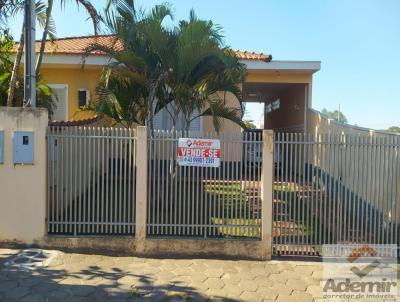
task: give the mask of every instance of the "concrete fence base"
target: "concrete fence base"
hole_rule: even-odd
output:
[[[96,253],[110,255],[119,255],[132,256],[151,257],[160,258],[158,257],[201,258],[225,258],[240,259],[263,260],[270,259],[263,256],[263,243],[259,240],[238,240],[204,239],[185,239],[163,238],[156,238],[141,240],[129,237],[104,237],[94,236],[76,237],[54,236],[46,236],[45,238],[35,241],[35,246],[47,249],[57,249],[70,252],[91,253]]]

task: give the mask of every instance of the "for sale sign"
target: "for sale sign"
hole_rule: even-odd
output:
[[[188,166],[211,167],[219,167],[221,154],[220,147],[220,140],[210,139],[181,138],[179,138],[178,147],[178,154],[177,161],[180,166]]]

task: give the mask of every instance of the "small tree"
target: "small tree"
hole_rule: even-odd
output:
[[[340,123],[348,123],[348,119],[347,118],[343,113],[338,111],[339,110],[329,111],[325,108],[323,108],[321,112],[321,113],[327,117],[327,118],[332,119]]]
[[[0,105],[4,106],[7,104],[8,94],[8,89],[10,84],[13,65],[11,55],[13,54],[11,53],[13,46],[13,38],[9,35],[7,30],[0,34]],[[56,105],[55,101],[55,97],[51,89],[44,80],[39,77],[36,82],[37,106],[47,108],[51,116]],[[14,94],[14,102],[16,106],[22,106],[23,102],[23,85],[17,85]],[[22,76],[18,73],[17,78],[19,78]]]
[[[243,123],[244,123],[246,128],[249,129],[256,129],[257,127],[254,123],[254,121],[250,119],[245,119],[244,121],[243,119]]]
[[[386,130],[392,132],[400,133],[400,127],[398,126],[394,126],[390,127]]]
[[[11,75],[10,71],[12,68],[11,52],[14,44],[13,39],[9,34],[7,30],[1,33],[0,34],[0,105],[5,106],[7,102],[7,92],[9,83],[10,75]]]

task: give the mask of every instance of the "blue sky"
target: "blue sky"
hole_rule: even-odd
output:
[[[400,124],[400,80],[400,1],[396,0],[256,0],[243,1],[235,0],[170,0],[175,16],[175,22],[188,16],[190,8],[194,8],[199,17],[212,20],[223,27],[226,43],[235,49],[239,49],[269,53],[277,60],[319,60],[322,64],[321,70],[314,76],[313,91],[313,107],[319,110],[325,107],[331,110],[337,109],[339,105],[352,124],[380,129]],[[92,34],[91,23],[82,9],[78,10],[72,0],[62,12],[57,4],[54,16],[56,23],[58,37]],[[137,0],[136,3],[144,9],[165,1],[147,0]],[[13,34],[19,35],[21,24],[21,18],[16,18],[10,24]],[[104,6],[105,0],[91,0],[99,10]],[[249,113],[252,118],[259,119],[258,109],[253,107]]]

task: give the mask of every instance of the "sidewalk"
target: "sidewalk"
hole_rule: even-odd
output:
[[[227,301],[280,301],[285,302],[322,301],[319,283],[322,265],[316,262],[280,261],[259,262],[255,261],[213,260],[152,259],[129,257],[112,257],[96,255],[70,254],[56,251],[43,267],[26,270],[22,267],[6,265],[6,261],[20,251],[0,249],[0,301],[49,301],[190,301],[222,300]]]

